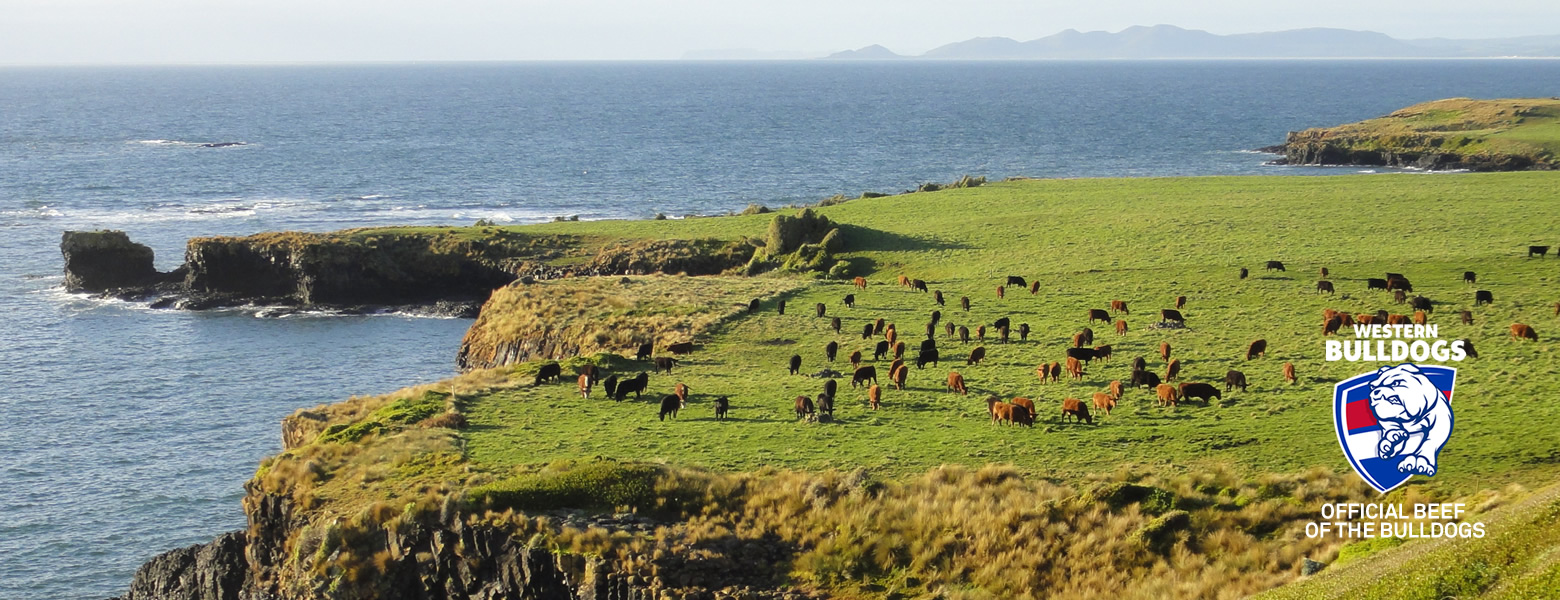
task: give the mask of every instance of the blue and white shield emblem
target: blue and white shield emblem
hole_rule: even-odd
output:
[[[1366,482],[1379,492],[1385,493],[1401,485],[1415,474],[1434,476],[1438,469],[1438,456],[1454,428],[1451,401],[1457,371],[1453,367],[1406,364],[1386,367],[1342,381],[1335,386],[1334,401],[1335,428],[1341,448],[1352,466]]]

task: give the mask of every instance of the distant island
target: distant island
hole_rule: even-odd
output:
[[[831,59],[879,60],[903,58],[958,60],[1231,58],[1427,58],[1560,57],[1560,35],[1462,40],[1441,38],[1400,40],[1381,33],[1331,28],[1312,28],[1270,32],[1223,35],[1170,25],[1134,26],[1115,33],[1100,31],[1082,32],[1072,29],[1026,42],[1004,37],[982,37],[944,45],[917,56],[900,55],[878,45],[835,53],[825,57]]]
[[[1516,170],[1554,170],[1560,167],[1560,98],[1479,100],[1454,98],[1413,105],[1379,118],[1334,127],[1310,129],[1289,133],[1284,144],[1263,150],[1284,155],[1276,164],[1307,165],[1367,165],[1418,168],[1429,170],[1509,171]]]

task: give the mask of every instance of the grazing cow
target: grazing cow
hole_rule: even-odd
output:
[[[560,381],[562,371],[558,363],[554,362],[542,365],[535,376],[533,385],[540,385],[549,381]]]
[[[1115,323],[1115,330],[1118,335],[1124,334],[1128,332],[1128,323],[1124,320],[1117,320]]]
[[[1378,310],[1375,316],[1377,322],[1390,323],[1389,317],[1389,313],[1385,310]]]
[[[1412,318],[1414,324],[1423,325],[1427,324],[1427,314],[1423,311],[1414,311]]]
[[[1537,341],[1538,337],[1535,330],[1529,325],[1518,323],[1510,325],[1510,330],[1512,339],[1525,339]]]
[[[1066,368],[1072,379],[1078,380],[1082,380],[1084,373],[1083,363],[1076,358],[1069,356],[1066,362]]]
[[[890,374],[890,379],[896,390],[904,390],[908,374],[908,367],[902,364],[895,367],[891,367]]]
[[[1346,313],[1340,313],[1338,316],[1342,322],[1342,326],[1352,327],[1355,324],[1353,315]]]
[[[1473,318],[1472,314],[1470,310],[1464,309],[1459,312],[1460,319],[1462,324],[1467,325],[1473,325]]]
[[[873,335],[878,335],[883,334],[885,328],[886,322],[883,318],[879,318],[874,320],[873,325]]]
[[[1465,338],[1457,341],[1462,342],[1462,347],[1467,356],[1473,358],[1478,358],[1478,354],[1470,340]]]
[[[863,277],[858,276],[853,278],[853,283],[857,289],[866,289],[867,285],[867,280]]]
[[[986,336],[986,325],[979,325],[976,329],[976,336],[978,340],[984,341]]]
[[[1294,365],[1289,362],[1285,362],[1282,366],[1281,372],[1284,379],[1291,385],[1297,383],[1297,379]]]
[[[1328,293],[1330,294],[1335,293],[1333,282],[1325,280],[1317,281],[1316,288],[1317,293]]]
[[[1493,304],[1493,296],[1491,292],[1486,290],[1476,290],[1475,304],[1476,306],[1484,304]]]
[[[969,329],[965,326],[958,326],[958,333],[961,343],[968,343],[970,340]]]
[[[1179,386],[1178,393],[1181,399],[1196,398],[1202,400],[1206,404],[1212,399],[1218,399],[1222,400],[1222,392],[1217,388],[1211,384],[1196,382],[1184,383]]]
[[[869,365],[860,367],[854,370],[851,384],[853,389],[860,384],[864,384],[869,381],[874,384],[878,383],[876,371],[875,367]]]
[[[1063,371],[1063,367],[1061,361],[1053,361],[1050,365],[1051,380],[1055,382],[1059,381],[1059,377]]]
[[[786,300],[779,300],[777,303],[777,314],[781,315],[785,315],[786,304]]]
[[[1166,373],[1164,379],[1165,382],[1172,382],[1178,377],[1181,366],[1179,359],[1171,359],[1166,366]]]
[[[1018,329],[1021,341],[1027,341],[1027,338],[1030,332],[1030,326],[1026,323],[1021,323]]]
[[[832,421],[834,414],[834,400],[831,395],[823,394],[819,394],[817,402],[817,409],[820,419],[826,418]]]
[[[1405,292],[1413,292],[1413,286],[1407,279],[1399,277],[1400,278],[1392,278],[1387,280],[1387,290],[1401,290]]]
[[[1428,313],[1433,313],[1434,309],[1433,302],[1429,299],[1423,296],[1415,296],[1408,301],[1411,307],[1418,310],[1422,310]]]
[[[1406,277],[1400,273],[1387,272],[1383,274],[1389,282],[1395,279],[1401,279],[1406,280]]]
[[[900,286],[906,287],[910,287],[910,280],[907,276],[903,275],[898,275],[898,282]]]
[[[970,299],[966,296],[961,296],[960,300],[962,311],[968,312],[970,309]]]
[[[1130,314],[1126,301],[1120,300],[1112,300],[1110,303],[1110,311],[1117,312],[1124,314]]]
[[[1406,292],[1402,290],[1397,290],[1394,292],[1393,299],[1394,303],[1399,304],[1404,304],[1407,300]]]
[[[1176,387],[1169,384],[1157,384],[1155,388],[1157,406],[1175,406],[1180,398],[1179,394]]]
[[[1323,310],[1324,321],[1333,317],[1339,314],[1337,310],[1329,308]]]
[[[645,372],[640,372],[636,377],[619,383],[613,396],[615,400],[620,401],[624,399],[629,392],[634,392],[636,399],[642,398],[642,393],[647,387],[649,378],[649,374]]]
[[[826,314],[826,304],[820,302],[815,304],[815,316],[822,319]]]
[[[1243,267],[1239,269],[1239,279],[1245,280],[1249,276],[1249,272],[1247,268]]]
[[[795,400],[795,413],[798,419],[814,417],[816,413],[814,405],[811,399],[805,396],[798,396]]]
[[[588,375],[582,374],[578,378],[578,388],[583,398],[587,398],[588,400],[592,385],[592,380]]]
[[[1107,417],[1116,404],[1116,400],[1111,394],[1103,392],[1094,392],[1092,395],[1092,401],[1095,408],[1102,411]]]
[[[905,342],[901,341],[895,343],[893,350],[893,357],[895,360],[899,360],[903,359],[906,347]]]
[[[618,377],[615,373],[607,376],[603,381],[603,388],[604,394],[608,397],[613,397],[618,385]]]
[[[1184,308],[1187,298],[1186,296],[1182,295],[1176,298],[1174,306],[1176,309],[1180,309]]]
[[[1095,359],[1104,360],[1109,361],[1113,355],[1113,350],[1111,345],[1102,345],[1093,347]]]
[[[1225,379],[1226,391],[1230,390],[1234,388],[1239,388],[1244,393],[1248,386],[1246,376],[1241,371],[1229,370],[1226,374]]]
[[[868,388],[868,393],[869,407],[875,411],[879,409],[881,404],[882,389],[877,385],[873,385]]]
[[[1016,286],[1020,288],[1027,287],[1029,284],[1023,277],[1010,275],[1006,279],[1006,285]]]
[[[935,351],[937,347],[935,340],[931,338],[921,341],[919,350],[922,352],[931,351]]]
[[[639,360],[641,361],[651,359],[653,352],[653,345],[649,343],[645,343],[640,345],[637,350],[635,360]]]
[[[1086,327],[1080,331],[1082,341],[1084,345],[1092,345],[1095,339],[1093,330]]]
[[[1259,339],[1252,342],[1249,346],[1246,355],[1246,360],[1251,360],[1257,356],[1261,356],[1265,357],[1267,347],[1267,343],[1265,339]]]
[[[1084,344],[1084,338],[1082,332],[1078,332],[1073,335],[1072,339],[1072,343],[1073,347],[1082,347]]]
[[[1050,363],[1042,362],[1035,370],[1036,376],[1040,379],[1041,383],[1047,383],[1050,378]]]
[[[922,350],[918,355],[916,359],[916,365],[918,369],[922,369],[927,364],[937,365],[939,361],[939,355],[937,350]]]
[[[863,324],[862,339],[869,339],[873,337],[874,333],[874,325],[870,323]]]
[[[1017,405],[1012,405],[1012,418],[1014,423],[1020,425],[1027,427],[1033,427],[1035,413],[1030,409],[1026,407]]]
[[[950,322],[946,322],[944,325],[944,330],[947,337],[953,337],[956,333],[956,328],[954,324]]]
[[[946,387],[949,390],[962,395],[967,395],[967,389],[965,381],[961,373],[951,371],[947,378]]]
[[[940,290],[934,292],[934,297],[935,303],[939,306],[945,306],[945,302],[943,294]]]
[[[1160,311],[1161,320],[1167,322],[1176,322],[1184,325],[1184,318],[1178,310],[1170,309],[1163,309]]]
[[[930,317],[930,323],[934,326],[941,321],[941,314],[940,310],[932,310]]]
[[[862,361],[862,352],[858,350],[851,353],[848,358],[851,363],[853,368],[856,368]]]
[[[668,346],[668,351],[675,355],[686,355],[691,354],[694,349],[694,344],[691,342],[680,342],[682,343],[673,344]]]
[[[757,312],[761,307],[761,303],[759,299],[754,299],[749,302],[748,308],[748,314],[753,314]]]
[[[884,334],[885,336],[885,341],[888,341],[890,343],[894,343],[897,339],[897,331],[895,327],[891,324],[886,327]]]
[[[1172,350],[1171,344],[1162,341],[1159,347],[1159,352],[1163,360],[1169,361]]]
[[[660,372],[671,373],[673,367],[677,364],[678,360],[668,357],[658,357],[654,359],[655,371]]]
[[[728,396],[720,396],[713,402],[715,418],[719,421],[726,420],[729,412],[730,404]]]
[[[886,340],[881,340],[876,343],[874,350],[873,360],[881,360],[887,355],[890,349],[890,343]]]
[[[690,388],[683,383],[680,382],[675,385],[673,394],[679,399],[681,406],[685,407],[687,399],[690,393]]]
[[[988,406],[988,413],[993,424],[999,424],[1003,422],[1012,423],[1013,405],[1005,402],[1001,402],[997,396],[991,396],[986,399]]]
[[[682,403],[676,395],[666,395],[660,401],[659,420],[664,421],[669,414],[675,420]]]
[[[999,299],[1005,298],[1005,286],[996,286],[996,294]]]
[[[793,355],[789,360],[789,374],[794,375],[800,374],[802,363],[802,357],[799,355]]]
[[[1330,276],[1329,270],[1325,267],[1320,267],[1320,279],[1326,279]]]
[[[598,380],[600,379],[601,371],[597,365],[591,364],[586,364],[581,367],[578,374],[588,377],[592,386]]]
[[[1124,396],[1124,386],[1120,380],[1112,380],[1108,386],[1109,393],[1118,401]]]
[[[1017,397],[1008,402],[1016,407],[1022,407],[1028,411],[1032,416],[1035,412],[1035,405],[1030,399],[1022,397]]]
[[[1267,261],[1265,265],[1265,270],[1276,270],[1281,272],[1286,271],[1284,264],[1280,261]]]
[[[843,299],[843,304],[848,308],[854,308],[856,299],[854,294],[847,294]]]
[[[1361,313],[1355,316],[1356,323],[1362,325],[1370,325],[1376,323],[1375,315]]]
[[[1031,295],[1036,295],[1038,292],[1041,283],[1037,280],[1030,284],[1029,288]]]
[[[889,369],[891,377],[893,372],[906,363],[900,358],[895,358],[890,364]]]
[[[996,329],[1006,328],[1011,326],[1011,321],[1009,317],[1003,317],[996,320],[992,323],[992,327]]]
[[[924,292],[928,291],[927,283],[922,280],[916,279],[912,281],[912,288],[917,291]]]
[[[1471,271],[1466,271],[1463,275],[1463,282],[1470,284],[1475,284],[1477,281],[1477,277],[1475,272]]]
[[[1133,360],[1130,364],[1131,370],[1146,370],[1146,358],[1140,356],[1133,359]]]
[[[824,385],[824,389],[823,393],[832,396],[837,393],[838,384],[836,379],[827,379]]]
[[[1005,326],[998,328],[997,333],[998,331],[999,338],[1002,343],[1007,343],[1010,338],[1010,329]]]
[[[1324,336],[1334,334],[1339,332],[1343,325],[1343,319],[1337,315],[1333,315],[1324,322],[1323,332]]]
[[[1074,422],[1085,422],[1092,425],[1093,421],[1092,417],[1087,406],[1075,398],[1065,398],[1062,404],[1062,412],[1061,419],[1063,423],[1067,422],[1070,416]]]
[[[836,334],[840,333],[842,325],[842,321],[840,317],[833,317],[831,320],[831,328]]]
[[[1530,257],[1534,256],[1535,254],[1541,258],[1547,255],[1547,254],[1551,246],[1541,246],[1535,245],[1533,246],[1529,246],[1527,256]]]
[[[1066,349],[1066,356],[1080,361],[1087,362],[1094,360],[1097,356],[1093,348],[1080,347]]]
[[[1391,314],[1386,320],[1386,324],[1391,325],[1397,325],[1401,324],[1403,325],[1410,324],[1411,320],[1408,315]]]
[[[1388,290],[1388,283],[1386,279],[1368,278],[1367,281],[1367,290]]]
[[[977,346],[969,355],[966,362],[967,366],[971,366],[978,365],[985,357],[986,352],[984,346]]]
[[[1112,321],[1109,311],[1102,309],[1090,309],[1088,312],[1088,321],[1091,325],[1097,320],[1110,325]]]

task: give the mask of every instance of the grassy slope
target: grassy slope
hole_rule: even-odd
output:
[[[1501,154],[1542,157],[1544,162],[1552,162],[1560,153],[1560,99],[1513,99],[1491,100],[1447,99],[1407,107],[1384,117],[1314,131],[1324,132],[1326,136],[1353,148],[1422,152],[1447,152],[1464,155]]]
[[[1443,338],[1472,337],[1483,357],[1460,366],[1457,433],[1442,455],[1443,472],[1430,484],[1455,491],[1553,479],[1558,456],[1560,406],[1548,400],[1557,378],[1553,317],[1557,263],[1522,257],[1527,244],[1554,244],[1559,177],[1541,172],[1490,175],[1393,175],[1338,178],[1274,177],[1030,181],[850,202],[821,211],[833,220],[874,230],[852,232],[853,255],[878,267],[854,310],[838,302],[852,287],[822,282],[798,293],[785,317],[770,310],[723,325],[673,376],[653,376],[650,389],[663,394],[680,380],[695,393],[681,421],[657,423],[652,404],[580,399],[570,385],[503,391],[478,399],[468,411],[475,425],[466,433],[468,454],[482,469],[599,455],[742,470],[767,465],[812,469],[864,465],[891,475],[917,474],[939,464],[1009,462],[1037,474],[1069,479],[1134,463],[1165,472],[1224,463],[1248,473],[1293,472],[1317,465],[1346,469],[1331,433],[1330,384],[1367,367],[1321,362],[1320,312],[1324,308],[1409,312],[1382,293],[1366,293],[1363,278],[1403,271],[1437,306]],[[791,414],[791,397],[819,392],[821,381],[785,375],[785,358],[800,353],[807,373],[823,368],[822,346],[831,339],[842,343],[841,355],[870,345],[858,337],[861,323],[880,316],[896,323],[913,346],[934,306],[930,297],[891,284],[899,272],[924,279],[950,297],[943,318],[971,326],[1008,315],[1035,328],[1028,343],[986,344],[990,358],[978,368],[952,364],[911,373],[909,392],[885,391],[884,411],[865,411],[863,393],[843,385],[839,424],[798,424]],[[1218,381],[1229,367],[1245,370],[1253,387],[1208,407],[1155,408],[1148,391],[1133,392],[1101,426],[1054,426],[1055,406],[1065,396],[1083,397],[1126,375],[1131,356],[1149,356],[1151,370],[1164,370],[1153,348],[1170,340],[1189,380]],[[1097,325],[1097,342],[1115,345],[1116,360],[1093,368],[1083,383],[1038,384],[1032,370],[1041,361],[1060,360],[1067,336],[1084,326],[1084,312],[1119,298],[1131,303],[1133,331],[1120,337]],[[762,216],[715,219],[549,224],[519,228],[529,232],[611,237],[726,237],[761,234],[769,218]],[[992,427],[984,418],[987,393],[1035,397],[1045,423],[1031,431]],[[1188,331],[1154,332],[1143,327],[1178,294],[1188,295]],[[1471,306],[1473,290],[1459,278],[1464,270],[1476,270],[1497,304],[1475,309],[1476,326],[1457,325],[1455,310]],[[1042,281],[1039,296],[1013,290],[1001,301],[993,290],[1008,273]],[[1534,324],[1543,338],[1538,344],[1507,341],[1504,328],[1515,320]],[[836,337],[809,309],[817,301],[845,319],[844,333]],[[1335,298],[1312,293],[1317,267],[1329,267],[1341,293]],[[973,388],[968,398],[941,391],[950,368],[965,373]],[[732,396],[734,421],[712,422],[709,401],[719,393]],[[1244,345],[1259,336],[1270,341],[1269,358],[1241,362]],[[961,360],[969,349],[938,335],[945,359]],[[1283,361],[1296,363],[1302,382],[1288,387],[1278,376]],[[1260,265],[1271,258],[1286,261],[1288,273],[1264,273]],[[956,308],[960,294],[975,301],[970,315]],[[1253,279],[1236,280],[1239,266],[1252,267]],[[797,341],[783,346],[754,344],[776,338]]]

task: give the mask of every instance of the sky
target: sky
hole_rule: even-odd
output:
[[[495,60],[599,60],[676,59],[693,50],[743,48],[810,56],[878,43],[902,54],[917,54],[943,44],[981,36],[1004,36],[1026,41],[1067,29],[1116,31],[1134,25],[1169,24],[1223,34],[1317,27],[1373,30],[1400,38],[1442,37],[1478,38],[1560,34],[1560,0],[1312,0],[1286,3],[1267,0],[1043,0],[784,0],[0,0],[0,64],[209,63]]]

